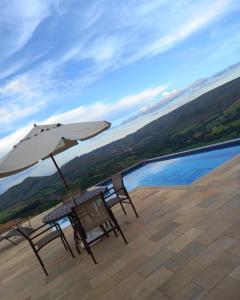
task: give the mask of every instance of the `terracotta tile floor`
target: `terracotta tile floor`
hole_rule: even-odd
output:
[[[94,265],[88,255],[83,251],[81,255],[77,255],[74,246],[71,227],[65,230],[68,239],[76,255],[75,260],[66,252],[59,241],[55,241],[42,250],[42,256],[50,275],[46,278],[26,241],[20,241],[16,247],[5,242],[0,242],[0,300],[20,300],[81,299],[85,300],[96,299],[132,300],[137,299],[175,299],[211,299],[222,300],[240,299],[240,155],[234,159],[191,185],[178,187],[151,187],[139,188],[132,193],[132,197],[140,215],[139,219],[135,218],[130,208],[126,217],[120,209],[116,209],[116,215],[130,243],[126,246],[120,237],[116,239],[112,234],[109,239],[105,239],[94,246],[93,250],[98,261],[98,265]],[[32,223],[39,223],[43,216],[39,216],[33,219]]]

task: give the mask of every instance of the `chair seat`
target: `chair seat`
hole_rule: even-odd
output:
[[[61,232],[58,230],[52,232],[40,239],[36,242],[37,249],[39,250],[49,243],[51,241],[61,236]]]
[[[128,199],[127,197],[119,195],[120,196],[118,196],[111,198],[106,202],[109,207],[111,207],[120,202],[121,201]]]

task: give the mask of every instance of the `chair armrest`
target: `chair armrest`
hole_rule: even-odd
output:
[[[105,194],[111,192],[109,191],[114,190],[114,187],[108,188],[106,186],[106,189],[103,193],[104,196]]]
[[[18,219],[19,221],[15,223],[18,224],[22,224],[26,222],[30,223],[29,224],[30,227],[31,225],[31,218],[30,217],[26,217],[24,218]]]
[[[112,187],[107,189],[105,192],[107,192],[113,189],[114,189],[113,185]]]
[[[31,232],[35,232],[44,227],[48,225],[49,224],[44,224],[38,227],[32,229],[34,230]]]
[[[56,224],[52,224],[54,225],[48,226],[49,227],[42,231],[41,231],[35,235],[31,236],[31,239],[34,239],[39,236],[48,231],[54,227],[57,229],[57,228]],[[49,225],[48,224],[44,224],[44,226],[41,226],[36,230],[32,232],[35,232],[39,229],[45,226],[45,225]]]
[[[44,224],[36,228],[28,227],[29,228],[31,228],[31,232],[30,233],[26,233],[24,232],[24,228],[25,228],[27,227],[22,226],[22,227],[19,225],[18,225],[12,230],[17,230],[19,232],[24,235],[28,235],[29,236],[41,229],[46,226],[48,226],[48,224]]]
[[[104,199],[108,198],[117,193],[115,191],[107,195],[104,194]]]
[[[104,197],[105,199],[110,197],[111,196],[115,194],[118,194],[116,193],[122,190],[121,188],[117,190],[113,190],[115,191],[107,195],[104,194]],[[109,188],[109,190],[110,190],[110,189]]]

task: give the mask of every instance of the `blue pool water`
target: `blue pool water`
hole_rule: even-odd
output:
[[[173,185],[185,185],[190,184],[201,177],[201,176],[205,175],[214,169],[240,153],[240,146],[235,146],[233,147],[211,151],[198,154],[181,157],[164,161],[150,163],[124,176],[124,183],[126,186],[127,190],[131,191],[132,190],[139,186],[150,186]]]

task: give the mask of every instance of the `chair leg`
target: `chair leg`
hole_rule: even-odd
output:
[[[80,240],[79,237],[79,235],[81,239],[85,249],[87,251],[88,255],[90,255],[89,246],[87,244],[86,238],[84,234],[79,230],[75,228],[74,227],[74,232],[75,246],[78,253],[80,254],[82,252],[80,252],[78,240]]]
[[[60,232],[61,234],[61,239],[63,243],[65,248],[67,251],[69,250],[73,258],[74,256],[74,255],[70,246],[61,228],[59,224],[57,224],[56,227]]]
[[[81,255],[81,252],[79,248],[79,245],[78,240],[75,239],[75,247],[79,255],[80,253]]]
[[[97,262],[92,252],[90,247],[87,245],[89,252],[89,253],[91,256],[95,264],[97,264]]]
[[[126,211],[121,201],[120,200],[120,204],[123,211],[126,216]]]
[[[78,224],[76,229],[78,234],[79,234],[81,238],[85,248],[89,256],[90,254],[95,264],[97,264],[97,262],[95,258],[87,241],[87,236],[86,231],[85,233],[83,226],[82,228],[81,224]]]
[[[130,205],[131,205],[134,212],[137,218],[139,218],[139,216],[132,201],[130,197],[129,198]]]
[[[61,239],[63,244],[66,251],[68,251],[67,245],[66,245],[64,240],[62,236],[61,235]]]
[[[110,219],[109,221],[110,225],[113,231],[115,236],[118,237],[118,235],[115,229],[115,228],[112,223]]]
[[[127,244],[128,244],[127,240],[120,227],[118,223],[117,222],[117,226],[116,226],[118,229],[126,245]]]
[[[129,244],[128,243],[125,236],[122,231],[120,226],[117,221],[117,220],[114,215],[111,209],[109,209],[109,212],[112,219],[116,227],[120,233],[125,243],[125,244]]]
[[[10,239],[6,237],[3,239],[5,239],[16,246],[18,244],[14,242]]]
[[[64,234],[62,232],[62,237],[65,242],[66,245],[65,245],[68,249],[70,252],[72,257],[74,258],[75,257],[69,244]]]
[[[80,253],[81,255],[81,252],[78,244],[80,243],[78,241],[80,240],[77,234],[76,229],[74,229],[74,235],[75,247],[79,255]]]
[[[108,222],[105,222],[106,227],[108,228],[109,227]]]
[[[37,251],[36,252],[34,248],[34,252],[39,262],[42,267],[43,270],[46,275],[47,277],[48,275],[48,273],[44,265],[42,260],[39,255]]]
[[[108,238],[109,236],[108,232],[106,230],[102,224],[100,227],[103,231],[106,237]]]
[[[87,242],[85,238],[82,239],[82,240],[85,248],[89,256],[90,254],[92,258],[94,263],[97,264],[97,262],[92,252],[90,247]]]

